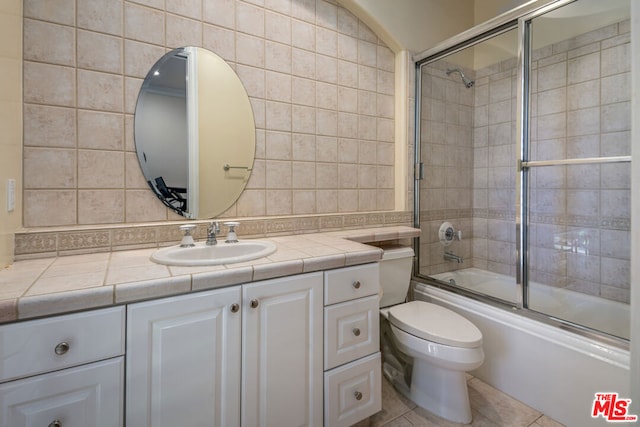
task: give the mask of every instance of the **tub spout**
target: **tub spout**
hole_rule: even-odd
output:
[[[444,255],[444,259],[448,261],[454,261],[458,263],[463,263],[463,258],[460,256],[456,255],[452,252],[445,252]]]

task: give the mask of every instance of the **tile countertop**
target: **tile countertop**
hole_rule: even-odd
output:
[[[264,238],[258,240],[269,240],[277,245],[276,252],[267,257],[247,262],[203,267],[181,267],[160,265],[151,261],[150,256],[156,249],[131,250],[18,261],[8,268],[0,271],[0,323],[127,303],[279,277],[378,261],[382,254],[381,249],[363,243],[369,243],[417,237],[420,233],[419,229],[403,226],[396,226],[323,233],[295,235]]]

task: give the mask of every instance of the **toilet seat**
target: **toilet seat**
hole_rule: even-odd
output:
[[[472,348],[482,346],[482,332],[472,323],[460,315],[448,309],[438,305],[421,301],[412,301],[391,307],[388,314],[391,324],[404,331],[422,339],[445,345],[466,348]]]

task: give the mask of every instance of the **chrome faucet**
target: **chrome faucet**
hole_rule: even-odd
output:
[[[207,231],[207,236],[206,245],[208,246],[212,246],[217,244],[216,234],[220,234],[220,226],[218,222],[214,221],[209,224]]]
[[[460,256],[456,255],[452,252],[445,252],[444,255],[444,259],[448,261],[454,261],[458,263],[463,263],[463,258]]]

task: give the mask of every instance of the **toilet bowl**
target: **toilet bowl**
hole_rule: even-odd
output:
[[[409,247],[386,249],[380,265],[381,293],[380,309],[383,335],[383,371],[400,392],[419,406],[445,419],[460,423],[470,423],[472,418],[465,373],[478,367],[483,363],[482,334],[478,328],[462,316],[446,308],[423,301],[404,302],[410,281],[413,252]]]

